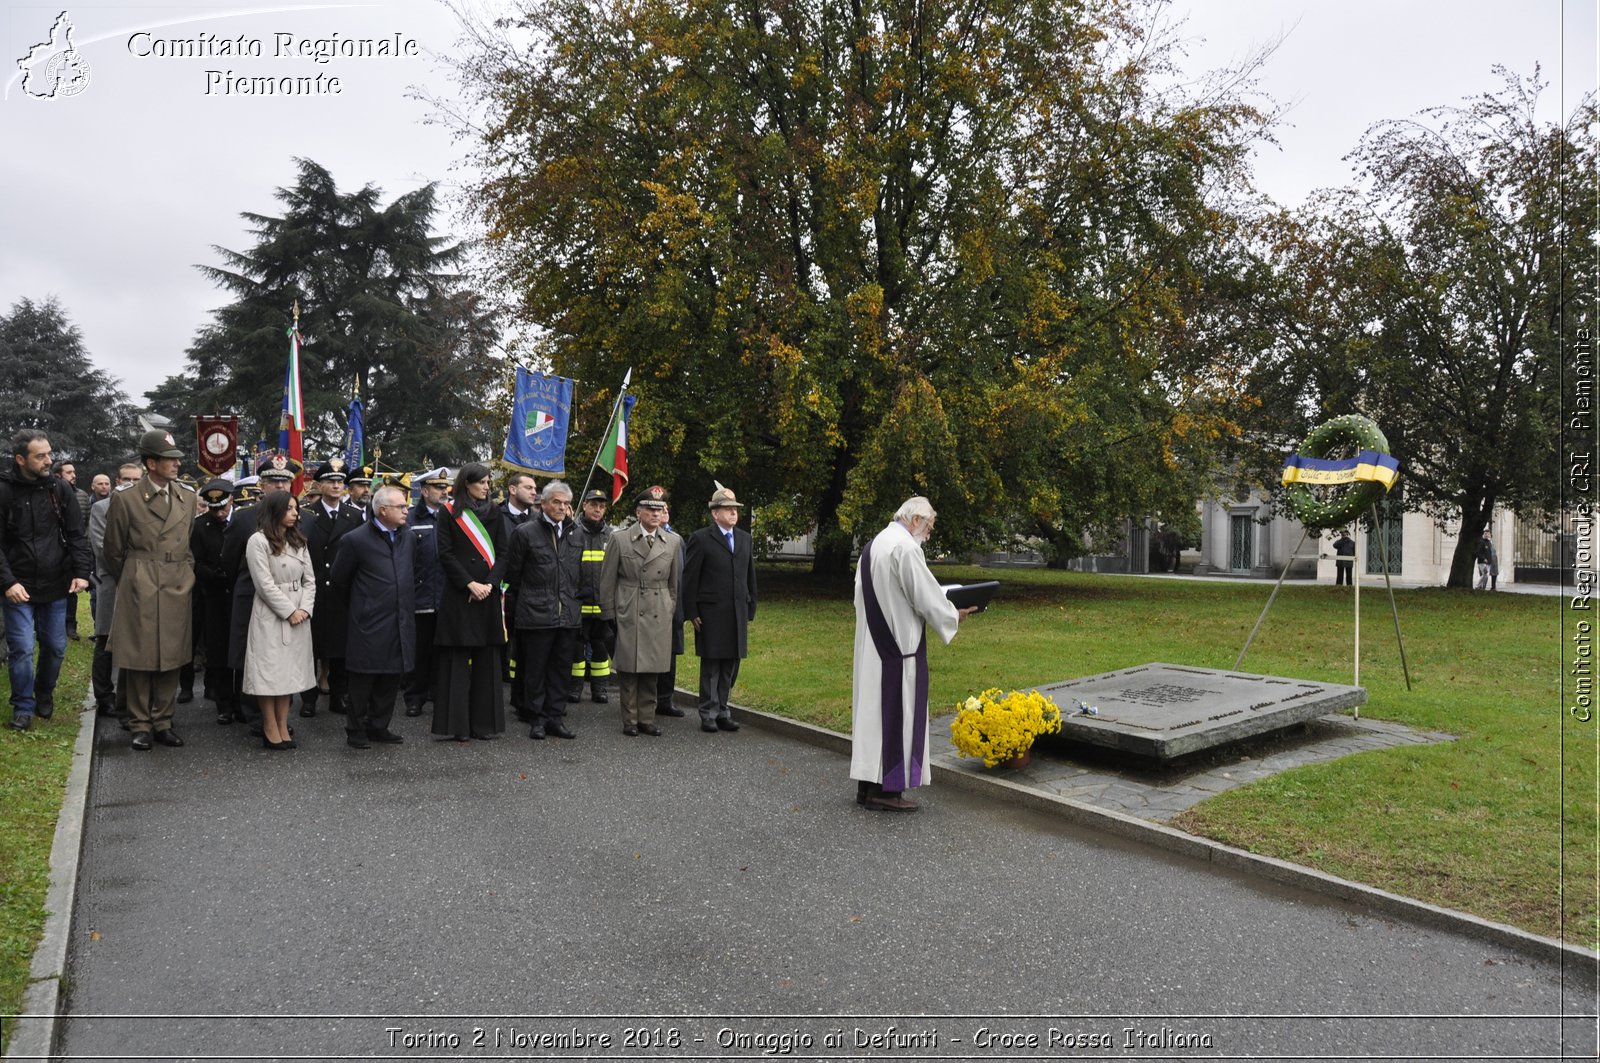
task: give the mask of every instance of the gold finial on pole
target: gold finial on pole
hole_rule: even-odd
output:
[[[295,327],[298,328],[298,321],[300,314],[297,298],[293,304],[293,319]]]

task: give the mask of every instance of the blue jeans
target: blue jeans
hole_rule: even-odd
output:
[[[59,598],[47,603],[20,603],[4,602],[4,613],[13,719],[32,718],[40,700],[52,705],[55,686],[62,666],[66,647],[65,623],[67,598]],[[39,651],[37,671],[34,664],[34,650],[36,639]]]

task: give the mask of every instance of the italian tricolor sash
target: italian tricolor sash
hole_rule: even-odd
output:
[[[463,507],[456,515],[457,525],[489,568],[493,568],[496,558],[495,548],[492,539],[480,518],[469,509]]]

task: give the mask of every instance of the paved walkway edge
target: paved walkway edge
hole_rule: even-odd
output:
[[[1600,977],[1600,953],[1466,913],[1438,906],[1278,859],[1249,852],[1147,820],[1034,790],[998,777],[959,768],[935,765],[932,772],[939,782],[1055,815],[1071,822],[1144,843],[1230,869],[1361,904],[1382,913],[1425,925],[1445,928],[1542,960],[1571,963],[1589,971],[1591,978]],[[851,737],[828,729],[736,705],[729,706],[739,719],[849,756]]]
[[[57,1035],[73,917],[97,719],[92,696],[86,695],[61,809],[51,850],[49,883],[45,900],[46,916],[42,936],[32,960],[29,985],[4,1058],[8,1060],[51,1060]]]

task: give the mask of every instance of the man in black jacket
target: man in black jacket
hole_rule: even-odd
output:
[[[449,516],[443,507],[450,476],[442,466],[424,473],[420,481],[420,500],[409,510],[407,525],[414,539],[414,579],[415,665],[404,677],[403,688],[407,716],[421,716],[425,703],[434,702],[435,646],[437,612],[443,590],[443,573],[439,562],[437,524]]]
[[[581,551],[572,517],[572,491],[563,481],[551,481],[540,494],[540,514],[526,521],[512,536],[505,581],[517,591],[515,623],[519,670],[517,678],[531,725],[530,738],[541,741],[548,735],[569,739],[576,737],[565,723],[570,669],[582,616],[578,597]]]
[[[13,465],[0,475],[0,587],[4,593],[5,628],[8,647],[13,729],[28,730],[35,716],[49,718],[54,710],[54,690],[66,650],[66,614],[68,597],[87,589],[92,562],[78,502],[70,486],[51,475],[51,444],[42,432],[24,429],[12,441]],[[34,660],[35,643],[38,648],[37,669]]]

